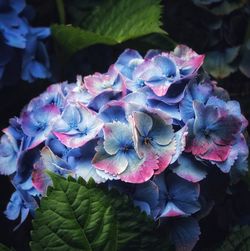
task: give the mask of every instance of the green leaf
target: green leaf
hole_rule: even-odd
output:
[[[162,251],[167,249],[160,243],[167,244],[157,239],[156,234],[155,223],[151,220],[147,218],[145,214],[140,213],[139,209],[134,207],[128,197],[122,195],[115,191],[107,191],[99,187],[92,181],[86,183],[81,179],[77,181],[71,178],[67,180],[54,174],[50,173],[53,183],[53,188],[50,188],[46,197],[42,199],[40,207],[36,212],[35,218],[33,221],[33,230],[31,234],[32,241],[31,244],[31,250],[37,251],[42,250],[48,251],[57,250],[63,251],[65,250],[78,251],[82,250],[87,251],[126,251],[130,250],[143,251],[155,250]]]
[[[233,66],[233,61],[235,60],[239,53],[239,47],[233,47],[231,48],[227,48],[226,50],[222,51],[216,51],[208,52],[205,58],[204,67],[206,71],[216,78],[224,78],[228,76],[237,70],[237,67]]]
[[[224,242],[222,245],[217,251],[249,251],[250,249],[250,226],[244,226],[242,227],[236,227],[234,230]]]
[[[63,47],[67,55],[71,55],[77,51],[84,48],[94,44],[103,44],[112,45],[116,44],[116,41],[111,38],[106,37],[95,33],[90,31],[84,30],[78,27],[74,27],[70,25],[64,26],[66,25],[53,25],[52,28],[52,33],[59,45]]]
[[[1,243],[0,244],[0,251],[14,251],[14,249],[10,248],[9,248]]]
[[[161,11],[160,0],[136,0],[138,1],[130,0],[107,0],[103,4],[98,6],[93,12],[84,22],[83,27],[99,34],[114,38],[118,43],[120,43],[126,40],[131,39],[145,35],[151,33],[165,33],[160,27],[161,23],[160,21]]]
[[[84,20],[81,24],[81,28],[70,25],[52,25],[52,34],[56,40],[67,52],[70,55],[79,50],[94,44],[103,44],[112,45],[121,43],[125,41],[133,39],[150,34],[155,33],[166,34],[166,32],[160,28],[161,24],[160,20],[161,12],[160,0],[109,0],[104,2],[95,8]]]

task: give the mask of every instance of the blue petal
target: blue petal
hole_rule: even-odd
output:
[[[37,61],[33,61],[31,65],[28,67],[30,67],[30,71],[32,75],[36,78],[41,78],[41,79],[45,78],[49,75],[49,71],[48,70],[44,65]]]
[[[174,167],[173,172],[177,174],[180,177],[188,181],[195,183],[200,181],[205,178],[207,173],[204,166],[201,161],[196,160],[193,156],[187,154],[183,154],[179,157],[178,161],[179,165],[175,168]]]
[[[69,149],[63,144],[54,136],[52,136],[48,138],[45,143],[52,151],[56,155],[62,158],[66,156],[69,151]]]
[[[189,119],[194,118],[193,101],[198,101],[205,104],[208,99],[208,98],[212,93],[213,87],[212,89],[212,84],[209,83],[199,84],[198,85],[196,81],[191,81],[188,85],[187,89],[185,91],[185,95],[183,99],[180,104],[180,111],[183,121],[185,122]]]
[[[172,127],[173,126],[168,123],[167,123],[159,116],[155,114],[152,114],[153,122],[153,127],[149,134],[150,138],[151,136],[155,142],[160,145],[168,145],[173,139],[174,135]]]
[[[135,200],[134,201],[134,205],[139,207],[142,212],[145,212],[149,217],[151,214],[151,209],[148,203],[143,201]]]
[[[136,187],[136,192],[135,190],[134,198],[138,201],[148,202],[147,203],[151,209],[155,209],[159,201],[159,189],[157,185],[153,182],[151,181],[149,181],[142,184],[138,184]]]
[[[151,59],[156,56],[160,54],[161,53],[160,50],[150,49],[152,50],[147,51],[147,52],[144,58],[147,59]]]
[[[64,110],[62,114],[62,123],[56,123],[55,127],[57,132],[66,132],[70,130],[71,129],[77,129],[78,125],[81,121],[82,120],[80,111],[77,106],[72,105],[68,105]],[[65,122],[67,123],[63,123],[63,121]],[[62,126],[64,125],[65,127]]]
[[[117,62],[116,60],[115,67],[117,67],[120,71],[121,73],[130,79],[132,79],[132,74],[134,69],[137,65],[137,62],[141,60],[142,60],[142,58],[140,54],[136,51],[131,49],[127,49],[119,56]]]
[[[14,182],[17,184],[23,183],[24,182],[28,179],[30,178],[33,168],[34,163],[35,163],[39,160],[40,156],[40,152],[38,147],[30,150],[23,151],[20,155],[19,159],[17,164],[18,166],[16,174],[14,178]]]
[[[17,154],[16,150],[17,150],[16,142],[11,142],[7,136],[5,135],[4,134],[1,138],[0,151],[0,174],[5,175],[9,175],[15,172],[17,168]]]
[[[130,148],[132,145],[133,147],[132,131],[130,127],[127,124],[119,122],[112,122],[114,123],[109,123],[105,124],[103,128],[104,134],[104,147],[105,151],[109,154],[115,154],[120,150],[122,151],[123,148]]]
[[[31,29],[31,33],[36,36],[36,37],[40,39],[44,39],[51,35],[51,31],[50,28],[40,27],[38,28],[33,28]]]
[[[159,55],[154,58],[154,62],[162,69],[162,73],[166,76],[168,77],[171,76],[175,76],[176,74],[176,69],[177,71],[175,63],[170,59],[164,56]]]
[[[176,120],[179,120],[179,122],[182,118],[179,109],[178,105],[170,105],[160,101],[159,100],[149,99],[148,102],[151,107],[158,109],[163,111],[171,117]]]
[[[108,103],[104,108],[100,110],[99,115],[101,119],[105,122],[115,122],[113,121],[127,122],[126,119],[124,107],[118,104],[116,106],[115,100],[112,104],[112,100],[109,105]]]
[[[200,231],[199,225],[196,219],[192,217],[187,217],[189,218],[180,218],[174,219],[171,221],[170,234],[171,241],[173,242],[176,248],[176,250],[181,251],[189,251],[193,250],[194,247],[199,239]]]
[[[101,107],[105,105],[110,101],[113,100],[117,100],[121,98],[122,94],[121,92],[105,91],[98,95],[93,99],[90,102],[88,106],[88,107],[97,112],[98,112]]]
[[[4,213],[8,219],[13,220],[17,219],[20,213],[21,208],[22,200],[18,191],[15,191],[12,195],[6,209]]]
[[[153,126],[153,120],[150,116],[145,113],[141,112],[135,112],[133,113],[133,117],[135,124],[135,125],[141,136],[147,137],[149,133]]]
[[[24,9],[26,4],[25,1],[26,0],[10,0],[10,5],[11,5],[13,9],[15,9],[16,12],[19,13]]]
[[[200,205],[198,201],[199,194],[200,190],[199,189],[199,184],[194,184],[187,181],[181,178],[174,174],[169,174],[166,179],[166,183],[168,184],[170,197],[173,199],[171,200],[179,209],[183,211],[187,214],[192,214],[196,212],[200,209]]]

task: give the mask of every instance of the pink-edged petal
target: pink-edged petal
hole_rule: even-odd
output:
[[[152,89],[152,90],[156,95],[161,97],[165,95],[167,92],[172,83],[168,82],[164,80],[165,81],[163,81],[159,84],[155,85],[155,83],[150,82],[146,82],[146,85]]]
[[[185,215],[185,214],[186,213],[181,210],[176,206],[175,205],[174,203],[170,202],[168,202],[161,215],[159,216],[162,217],[173,217]]]
[[[99,73],[95,73],[94,75],[91,75],[84,77],[84,83],[86,87],[90,94],[95,96],[101,93],[102,89],[102,87],[107,87],[104,89],[112,91],[111,85],[109,85],[109,83],[111,80],[110,76]]]
[[[191,150],[194,156],[195,155],[203,155],[210,149],[211,145],[212,143],[213,145],[212,141],[208,141],[203,135],[199,137],[197,135],[196,138],[194,138],[192,142],[192,146]]]
[[[183,155],[179,157],[178,161],[179,165],[175,168],[173,168],[173,172],[177,174],[180,177],[186,180],[194,183],[198,182],[202,180],[206,177],[207,172],[205,171],[204,167],[201,162],[197,161],[196,159],[191,156],[185,155]]]
[[[148,181],[154,174],[154,170],[159,168],[158,167],[158,161],[154,154],[147,154],[143,160],[139,159],[135,154],[132,160],[130,159],[129,164],[125,171],[119,175],[120,179],[123,181],[131,183],[142,183]]]
[[[80,147],[84,145],[92,139],[96,137],[96,136],[100,130],[98,129],[99,130],[94,130],[89,132],[85,134],[81,133],[81,132],[73,134],[62,133],[58,132],[54,132],[54,134],[61,142],[63,144],[68,147],[72,148],[76,148]]]
[[[87,108],[84,106],[80,106],[80,107],[73,109],[78,111],[77,113],[73,112],[68,114],[71,116],[70,114],[75,115],[73,114],[78,114],[77,117],[79,114],[79,117],[76,121],[75,128],[69,130],[68,126],[69,120],[67,124],[64,120],[59,121],[59,126],[61,125],[60,130],[57,130],[57,126],[55,124],[54,129],[54,134],[62,143],[68,147],[72,148],[76,148],[82,146],[88,142],[90,140],[96,137],[97,134],[99,133],[103,126],[103,122],[98,118],[97,117],[95,112],[91,111]],[[63,125],[67,125],[66,126],[63,130]]]
[[[32,149],[34,148],[43,142],[47,139],[49,134],[51,133],[52,127],[47,127],[47,129],[40,133],[39,133],[34,137],[33,138],[31,142],[31,143],[27,149]]]
[[[123,82],[114,65],[111,65],[107,73],[103,74],[99,73],[98,72],[93,75],[88,76],[84,77],[84,83],[89,93],[95,96],[99,94],[104,91],[110,91],[114,90],[115,91],[122,91],[123,87]]]
[[[176,141],[175,136],[170,143],[166,146],[164,146],[158,147],[156,153],[158,157],[158,164],[159,168],[155,171],[155,174],[159,174],[165,170],[169,165],[171,163],[172,159],[176,152]]]
[[[41,161],[38,161],[34,166],[34,168],[32,172],[32,184],[38,191],[39,192],[43,195],[46,193],[48,186],[52,185],[52,182],[50,178],[45,172],[44,166],[43,165]]]
[[[200,157],[207,160],[213,161],[217,161],[221,162],[226,160],[228,158],[231,148],[231,146],[230,145],[222,146],[217,145],[213,143],[209,146],[209,147],[208,151],[203,154],[199,154]]]
[[[220,169],[222,172],[227,173],[228,173],[238,157],[238,151],[240,150],[240,146],[241,145],[237,144],[233,146],[232,147],[226,160],[221,162],[219,162],[213,161],[212,163],[216,164]]]
[[[178,45],[175,49],[173,53],[170,53],[170,57],[174,59],[178,66],[179,67],[184,71],[186,70],[190,74],[194,73],[195,72],[202,66],[205,56],[206,55],[200,55],[198,54],[190,48],[184,45]]]
[[[104,149],[100,149],[95,155],[92,161],[92,164],[98,169],[106,172],[113,175],[117,175],[121,173],[126,169],[128,165],[128,161],[125,155],[121,153],[117,153],[116,155],[110,155],[106,153]]]
[[[52,123],[53,122],[57,119],[60,114],[60,109],[56,106],[52,104],[51,104],[44,106],[36,110],[36,107],[35,110],[32,112],[34,113],[33,116],[34,120],[41,122],[45,121],[44,120],[48,123]]]

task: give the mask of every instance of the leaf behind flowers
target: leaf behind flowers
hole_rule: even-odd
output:
[[[98,5],[91,13],[86,16],[81,23],[81,27],[75,27],[71,25],[52,25],[52,34],[55,39],[69,55],[71,55],[79,50],[94,44],[102,44],[113,45],[122,43],[122,42],[140,37],[154,33],[162,34],[166,37],[166,32],[160,28],[161,24],[160,20],[162,9],[159,0],[108,0]]]

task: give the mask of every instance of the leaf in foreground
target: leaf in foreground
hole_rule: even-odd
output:
[[[31,249],[36,251],[43,250],[47,251],[54,250],[58,250],[62,251],[67,250],[78,251],[82,250],[89,251],[120,251],[135,250],[139,251],[154,250],[167,250],[163,247],[158,247],[162,242],[156,239],[154,222],[148,219],[145,214],[140,213],[139,209],[134,207],[128,197],[122,195],[115,191],[107,191],[97,186],[92,182],[87,183],[82,180],[75,181],[71,177],[67,180],[54,174],[50,174],[53,181],[53,188],[48,188],[48,196],[42,199],[40,207],[36,212],[35,218],[33,222]]]

